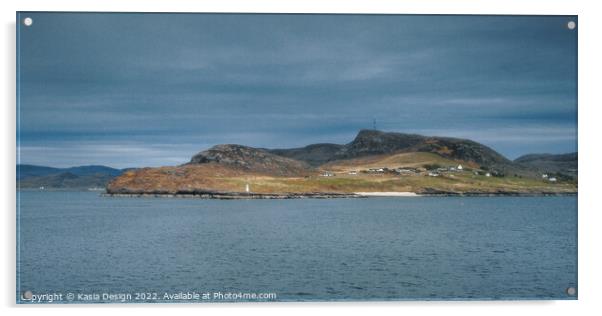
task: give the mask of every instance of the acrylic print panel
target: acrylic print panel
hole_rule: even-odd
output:
[[[195,14],[83,13],[21,12],[17,13],[17,303],[203,303],[253,301],[523,300],[568,300],[577,299],[577,16]]]

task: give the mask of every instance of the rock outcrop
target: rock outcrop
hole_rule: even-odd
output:
[[[273,154],[265,150],[239,145],[227,144],[225,145],[218,145],[194,155],[189,163],[194,164],[198,164],[215,163],[229,166],[247,171],[275,176],[301,176],[307,174],[311,168],[307,163]]]

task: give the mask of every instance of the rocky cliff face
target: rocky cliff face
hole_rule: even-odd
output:
[[[281,176],[297,176],[306,174],[311,168],[307,163],[273,154],[265,150],[239,145],[226,144],[228,145],[218,145],[194,155],[189,163],[194,164],[198,164],[215,163],[232,167],[242,170]]]
[[[357,135],[354,140],[343,147],[340,151],[335,154],[334,159],[344,159],[353,158],[370,155],[392,153],[408,149],[424,142],[426,138],[424,136],[411,134],[389,133],[373,130],[361,130]]]
[[[346,146],[338,144],[322,143],[324,144],[313,144],[301,148],[283,149],[268,149],[269,152],[277,155],[305,162],[312,166],[319,166],[333,159],[336,154]]]

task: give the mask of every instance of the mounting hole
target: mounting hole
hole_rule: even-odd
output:
[[[27,300],[31,300],[33,296],[33,293],[30,291],[25,291],[23,294],[23,298]]]
[[[23,24],[26,26],[31,26],[33,23],[33,19],[31,17],[27,17],[23,19]]]
[[[569,21],[567,24],[568,29],[572,30],[576,28],[576,23],[573,21]]]
[[[567,295],[572,296],[574,296],[576,293],[576,288],[574,287],[570,287],[566,289],[566,291]]]

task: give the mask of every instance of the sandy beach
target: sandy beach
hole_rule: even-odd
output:
[[[356,195],[364,196],[369,197],[415,197],[419,196],[419,195],[413,192],[355,192]]]

